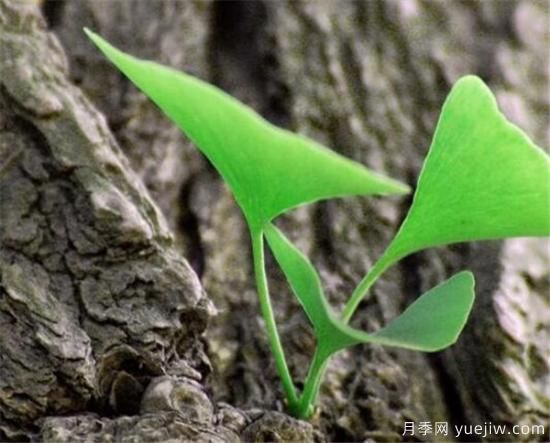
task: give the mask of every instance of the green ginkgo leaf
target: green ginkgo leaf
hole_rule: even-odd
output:
[[[472,273],[468,271],[462,271],[444,282],[433,288],[414,301],[405,311],[386,326],[371,335],[371,342],[427,352],[439,351],[455,343],[465,325],[475,299],[474,286],[475,282]]]
[[[433,142],[424,164],[410,210],[398,233],[384,255],[384,260],[394,262],[406,255],[425,248],[459,242],[522,236],[550,236],[550,158],[517,127],[508,121],[498,109],[495,98],[485,84],[476,76],[466,76],[456,83],[445,103],[437,126]]]
[[[438,351],[454,344],[466,322],[474,301],[474,279],[472,273],[465,271],[457,274],[424,294],[409,306],[404,312],[385,327],[374,333],[367,333],[348,326],[333,313],[323,291],[317,272],[306,256],[302,253],[273,224],[265,227],[265,234],[271,250],[313,326],[319,347],[323,349],[322,354],[327,357],[337,351],[355,344],[371,342],[386,345],[428,352]]]
[[[213,164],[231,188],[250,225],[259,230],[263,224],[290,208],[321,199],[350,195],[381,194],[396,194],[409,192],[407,186],[370,171],[360,164],[345,158],[309,139],[274,126],[261,117],[251,109],[217,88],[196,78],[153,62],[140,60],[122,52],[86,28],[86,33],[108,58],[140,89],[156,103],[189,137]]]
[[[342,318],[348,321],[371,285],[382,272],[402,258],[414,252],[431,247],[461,242],[527,236],[550,236],[550,158],[517,127],[508,121],[498,109],[496,100],[489,89],[477,76],[466,76],[457,81],[444,104],[429,153],[424,163],[410,209],[396,236],[381,257],[357,287],[343,311]]]

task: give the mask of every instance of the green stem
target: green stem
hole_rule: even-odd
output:
[[[285,392],[290,410],[296,410],[298,403],[298,399],[295,387],[287,365],[282,345],[280,340],[270,299],[265,268],[263,234],[261,230],[251,231],[254,267],[261,311],[265,322],[272,353],[274,357],[277,370]]]
[[[380,276],[393,262],[384,259],[384,255],[375,264],[361,281],[353,292],[350,298],[342,311],[341,318],[345,323],[349,322],[353,314],[362,300],[365,296],[372,285]]]
[[[324,375],[330,357],[334,352],[317,348],[314,355],[308,374],[305,381],[303,393],[300,398],[296,414],[300,418],[308,418],[312,411],[312,407],[318,394],[321,381]],[[388,260],[383,255],[375,264],[357,286],[343,310],[341,317],[344,322],[348,323],[359,304],[373,284],[387,268],[391,266],[394,261]]]
[[[314,403],[318,394],[320,385],[331,354],[322,350],[317,348],[314,355],[305,383],[303,392],[300,398],[296,414],[298,418],[304,419],[309,418],[313,410],[312,406]]]

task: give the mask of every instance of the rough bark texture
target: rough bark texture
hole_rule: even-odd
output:
[[[477,276],[477,300],[472,317],[458,345],[442,353],[428,355],[373,346],[355,348],[337,355],[329,368],[319,401],[320,411],[309,424],[284,416],[281,392],[259,314],[250,261],[250,248],[242,216],[217,175],[191,144],[87,42],[81,29],[87,25],[129,53],[166,63],[216,83],[276,123],[308,135],[377,170],[414,185],[443,100],[451,85],[461,74],[477,73],[490,84],[506,114],[541,144],[547,139],[549,6],[546,1],[466,2],[369,1],[257,2],[56,0],[37,4],[0,0],[0,440],[35,439],[47,441],[121,440],[278,441],[400,441],[404,421],[447,421],[452,424],[545,424],[550,416],[550,283],[548,277],[548,242],[538,239],[462,245],[415,255],[385,274],[355,319],[357,325],[372,330],[401,312],[408,302],[458,269],[471,268]],[[410,202],[397,199],[351,198],[301,208],[279,220],[282,227],[313,260],[333,303],[340,305],[392,237]],[[274,266],[270,265],[275,306],[292,373],[303,378],[315,343],[306,320]],[[545,436],[517,436],[530,441],[549,439]]]

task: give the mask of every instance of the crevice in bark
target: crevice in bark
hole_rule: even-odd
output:
[[[324,258],[328,267],[334,269],[337,265],[337,257],[335,257],[335,250],[333,244],[334,240],[332,237],[332,213],[330,205],[330,202],[321,202],[314,206],[313,219],[314,221],[313,226],[316,243],[321,253],[320,255]]]
[[[232,89],[235,85],[234,81],[237,77],[244,76],[244,85],[256,94],[260,93],[263,83],[264,77],[258,56],[261,51],[259,45],[259,40],[260,27],[265,26],[266,16],[265,5],[261,2],[245,2],[229,0],[231,1],[217,2],[212,3],[210,47],[209,59],[211,67],[211,78],[213,82],[223,87]]]
[[[455,429],[464,425],[468,424],[464,411],[465,406],[461,400],[461,395],[456,382],[447,369],[443,359],[443,352],[439,352],[425,355],[435,375],[448,411],[449,419],[449,429]],[[474,435],[462,436],[458,437],[458,441],[469,442],[474,442],[481,441]]]
[[[45,0],[42,4],[42,12],[48,24],[51,29],[57,28],[62,19],[63,15],[63,10],[65,6],[65,0]]]
[[[280,80],[277,75],[279,63],[273,49],[275,44],[269,30],[270,18],[268,5],[261,1],[252,2],[234,1],[213,2],[211,17],[212,22],[209,46],[209,60],[211,81],[234,94],[257,110],[264,117],[274,123],[283,126],[289,126],[289,89]]]
[[[353,435],[345,429],[341,427],[336,425],[330,431],[330,435],[332,440],[338,442],[351,442],[355,440],[356,440],[355,436]]]
[[[185,255],[189,263],[199,278],[201,280],[205,269],[205,256],[204,249],[199,227],[199,217],[193,212],[191,202],[192,194],[194,187],[195,181],[192,176],[180,189],[180,211],[178,222],[178,229],[185,237]]]

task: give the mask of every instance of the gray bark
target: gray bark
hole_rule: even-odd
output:
[[[446,352],[428,355],[373,346],[356,347],[338,355],[330,365],[321,393],[319,413],[308,424],[283,415],[282,396],[259,313],[250,261],[250,248],[242,216],[221,180],[193,146],[87,42],[81,28],[87,25],[126,51],[176,67],[218,84],[276,123],[305,134],[375,169],[414,185],[442,103],[452,83],[466,72],[481,75],[495,92],[504,112],[542,145],[548,135],[548,3],[541,1],[473,2],[323,1],[315,2],[95,1],[91,0],[47,1],[41,5],[0,0],[0,440],[37,438],[46,441],[108,440],[289,441],[400,441],[404,421],[447,421],[452,424],[545,424],[550,416],[548,242],[538,239],[479,243],[440,249],[412,256],[386,274],[356,315],[355,324],[371,331],[392,318],[417,296],[461,268],[473,269],[477,280],[477,300],[472,317],[460,341]],[[411,201],[352,198],[302,207],[279,221],[284,230],[315,262],[332,303],[339,306],[390,240]],[[270,263],[273,299],[292,374],[303,378],[315,343],[307,322],[276,268]],[[549,435],[517,437],[544,441]]]

